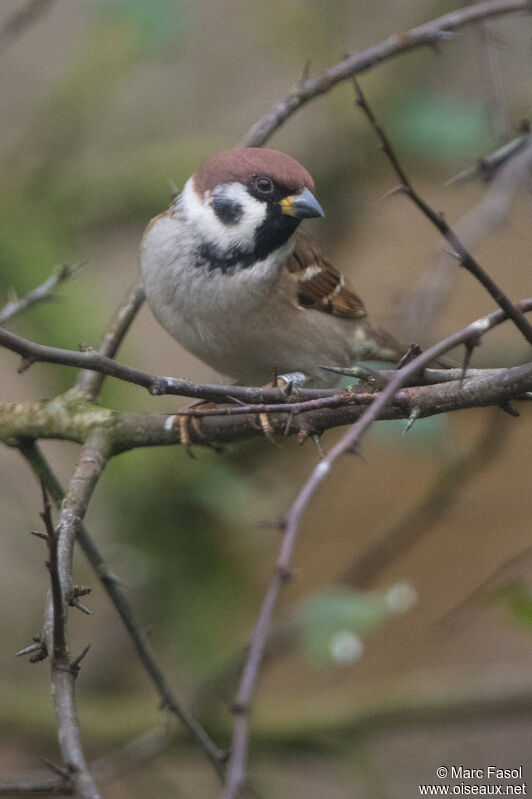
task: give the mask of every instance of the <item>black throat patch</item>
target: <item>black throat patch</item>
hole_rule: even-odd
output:
[[[204,240],[197,250],[195,265],[199,268],[205,268],[210,272],[218,270],[225,274],[233,274],[238,271],[253,267],[257,262],[262,261],[287,242],[294,233],[301,221],[297,218],[277,213],[267,217],[256,231],[254,248],[250,250],[241,249],[236,246],[222,252],[214,245]]]

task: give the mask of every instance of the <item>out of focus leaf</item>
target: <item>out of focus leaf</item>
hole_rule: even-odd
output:
[[[400,146],[401,151],[417,155],[435,157],[443,159],[460,156],[472,156],[490,147],[492,143],[482,103],[478,99],[458,98],[453,95],[430,95],[423,93],[403,99],[392,124],[394,143]]]
[[[532,627],[532,585],[524,581],[515,581],[497,589],[491,596],[491,601],[496,604],[501,605],[506,609],[515,620],[529,628]]]
[[[359,658],[363,651],[362,639],[375,631],[389,616],[408,609],[415,600],[415,593],[410,586],[398,585],[385,592],[360,592],[344,587],[337,587],[315,594],[301,603],[294,614],[294,622],[299,632],[304,652],[311,662],[317,665],[335,664],[347,664]]]
[[[109,18],[116,22],[129,26],[137,32],[144,48],[153,50],[167,44],[175,39],[182,29],[184,12],[183,3],[178,0],[134,0],[102,0],[98,4],[98,12],[104,20]]]

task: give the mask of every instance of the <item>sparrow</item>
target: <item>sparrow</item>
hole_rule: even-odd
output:
[[[167,210],[150,221],[142,239],[140,259],[147,300],[158,322],[187,350],[220,373],[242,384],[259,386],[269,383],[275,375],[303,374],[307,386],[331,386],[339,380],[336,374],[322,370],[320,366],[348,367],[361,360],[397,361],[408,349],[388,333],[370,323],[363,302],[340,271],[325,258],[316,242],[299,226],[303,219],[323,217],[325,213],[314,195],[314,182],[308,171],[293,157],[275,150],[262,148],[236,148],[214,154],[202,163]]]

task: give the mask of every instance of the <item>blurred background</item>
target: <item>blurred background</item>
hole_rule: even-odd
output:
[[[436,781],[435,767],[460,763],[473,768],[531,766],[532,559],[530,552],[532,441],[529,409],[521,405],[519,419],[497,410],[467,411],[418,423],[403,437],[402,424],[379,423],[363,442],[363,459],[345,458],[308,508],[295,557],[295,578],[283,593],[277,647],[261,682],[253,728],[251,779],[261,796],[396,799],[417,795],[417,784]],[[180,187],[205,156],[236,144],[253,123],[297,82],[309,58],[312,72],[461,5],[433,0],[270,0],[267,4],[242,0],[56,0],[19,35],[3,43],[0,78],[0,277],[3,302],[40,284],[58,264],[86,263],[78,275],[59,290],[59,297],[16,319],[11,329],[42,343],[74,349],[97,344],[113,310],[138,274],[137,247],[145,224],[170,203],[171,181]],[[266,524],[282,517],[318,457],[311,441],[300,448],[292,438],[275,446],[257,439],[216,454],[198,449],[194,461],[178,448],[140,450],[113,459],[97,489],[86,524],[120,577],[178,696],[196,710],[222,747],[229,744],[234,661],[254,624],[279,545],[279,532]],[[362,85],[419,190],[462,234],[488,272],[515,298],[529,297],[532,241],[529,157],[519,156],[489,184],[480,180],[449,187],[444,183],[517,134],[521,121],[532,116],[530,17],[513,15],[459,31],[437,49],[419,49],[378,66],[362,77]],[[313,174],[327,219],[312,228],[332,260],[349,274],[376,322],[420,344],[432,343],[493,309],[491,298],[448,256],[427,220],[401,196],[382,198],[397,183],[361,113],[354,108],[352,86],[346,83],[297,112],[268,143],[299,158]],[[17,451],[2,448],[0,526],[0,774],[7,780],[42,769],[41,757],[58,760],[47,662],[31,664],[14,656],[39,630],[48,579],[43,545],[28,533],[40,526],[40,488]],[[85,750],[94,758],[163,723],[154,694],[113,608],[78,552],[75,581],[92,586],[90,617],[71,613],[69,631],[74,653],[91,643],[77,686]],[[169,747],[103,787],[108,798],[215,796],[217,783],[201,753],[179,734]],[[180,349],[143,308],[120,354],[120,361],[148,371],[214,382],[221,377]],[[74,370],[40,364],[17,376],[17,357],[0,349],[2,402],[52,397],[73,385]],[[530,358],[521,336],[508,323],[486,338],[472,359],[475,366],[514,365]],[[181,400],[151,397],[143,389],[107,379],[101,403],[121,410],[172,411]],[[370,544],[395,531],[416,539],[369,579],[356,565]],[[42,448],[65,484],[79,452],[73,444],[46,441]],[[427,270],[442,282],[428,320],[410,299],[426,283]],[[0,29],[24,2],[2,0]],[[330,431],[321,442],[328,449],[342,432]]]

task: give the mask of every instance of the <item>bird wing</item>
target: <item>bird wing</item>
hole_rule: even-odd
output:
[[[324,258],[319,247],[309,234],[303,231],[297,231],[295,249],[287,262],[287,269],[296,282],[297,300],[300,307],[320,311],[344,318],[361,319],[368,315],[363,303],[346,279],[336,267]]]

